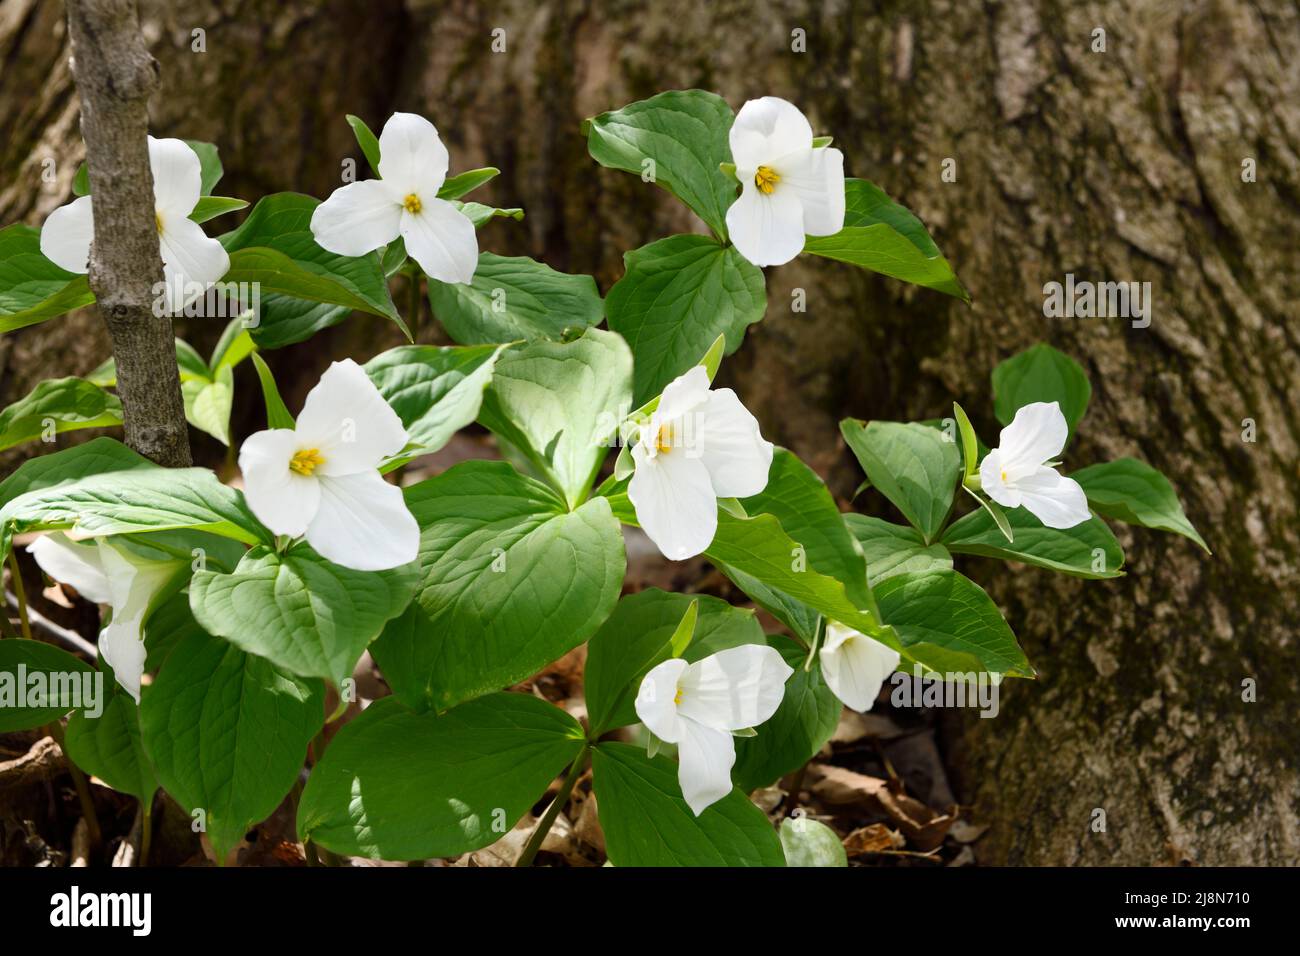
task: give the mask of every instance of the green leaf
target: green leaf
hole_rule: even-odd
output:
[[[1122,458],[1111,462],[1097,464],[1073,472],[1070,476],[1082,486],[1091,506],[1098,514],[1128,523],[1182,535],[1190,539],[1211,554],[1209,547],[1187,518],[1172,486],[1166,477],[1148,464],[1132,458]]]
[[[462,704],[441,715],[412,713],[391,697],[377,701],[340,731],[309,778],[298,812],[299,836],[341,854],[391,860],[415,860],[459,855],[496,842],[539,800],[551,782],[582,749],[582,727],[560,708],[527,695],[498,693]]]
[[[634,702],[641,681],[649,670],[676,654],[673,643],[692,606],[698,606],[691,635],[695,638],[684,650],[692,652],[699,647],[712,648],[711,653],[734,645],[766,642],[753,610],[736,608],[715,597],[672,593],[651,588],[622,598],[589,643],[583,678],[592,740],[614,728],[637,723]]]
[[[375,175],[379,176],[379,165],[381,154],[378,139],[366,123],[361,118],[348,113],[345,118],[351,128],[366,159]]]
[[[947,570],[952,569],[952,557],[942,544],[926,545],[920,534],[913,528],[894,524],[872,516],[851,513],[844,515],[845,524],[860,545],[866,558],[868,583],[873,587],[883,580],[896,574],[912,571]]]
[[[977,474],[980,457],[979,450],[979,442],[970,420],[964,410],[958,403],[954,402],[953,406],[955,419],[957,423],[961,439],[963,468],[963,474],[965,478],[969,478]]]
[[[295,419],[283,402],[272,372],[260,355],[253,353],[252,357],[260,382],[267,414],[267,428],[272,429],[294,429]]]
[[[615,333],[590,328],[580,338],[569,342],[535,341],[511,348],[497,360],[492,382],[483,399],[478,421],[522,451],[532,465],[563,495],[572,507],[584,499],[599,466],[608,454],[619,425],[631,403],[632,357],[625,341]]]
[[[458,200],[470,192],[478,188],[499,175],[500,170],[494,167],[485,167],[467,171],[446,179],[437,194],[438,198],[446,200]]]
[[[962,487],[977,503],[981,508],[992,520],[1007,543],[1014,543],[1014,531],[1001,506],[983,494],[963,483]]]
[[[517,221],[522,221],[524,217],[524,210],[519,207],[499,208],[475,202],[462,203],[452,200],[453,204],[473,223],[476,228],[480,228],[495,218],[505,218]]]
[[[841,432],[872,484],[901,511],[906,519],[921,532],[927,544],[936,539],[951,508],[955,486],[962,470],[961,457],[954,442],[946,441],[941,432],[920,424],[873,421],[866,424],[854,418],[841,421]]]
[[[775,636],[769,640],[794,670],[786,684],[783,698],[775,714],[758,727],[756,737],[735,740],[736,762],[732,771],[732,779],[738,789],[746,793],[768,785],[802,766],[819,752],[833,734],[838,724],[843,705],[824,681],[819,667],[804,670],[807,650],[788,638]]]
[[[778,836],[764,813],[736,789],[696,817],[680,794],[676,764],[662,756],[647,758],[643,749],[606,741],[593,749],[593,785],[598,801],[598,811],[610,862],[619,867],[654,866],[783,866],[785,861]]]
[[[406,489],[406,501],[421,528],[420,553],[421,580],[411,609],[387,628],[371,650],[396,694],[410,707],[445,709],[467,699],[493,692],[530,676],[589,638],[615,605],[626,567],[621,532],[604,499],[592,499],[570,513],[562,500],[541,483],[521,476],[506,462],[469,461]]]
[[[209,365],[211,369],[218,371],[225,367],[235,368],[257,348],[242,319],[237,316],[228,323],[212,353]]]
[[[803,251],[854,265],[914,284],[933,289],[969,302],[970,296],[919,220],[904,207],[894,202],[880,188],[865,180],[849,178],[845,180],[846,196],[845,228],[831,236],[807,238]]]
[[[1010,676],[1033,676],[1033,672],[1008,625],[995,604],[980,587],[957,572],[934,570],[901,573],[882,580],[875,589],[882,615],[897,633],[910,654],[922,643],[933,649],[925,663],[939,673],[969,673],[984,670]]]
[[[0,733],[37,728],[61,718],[76,706],[87,707],[103,697],[103,676],[83,661],[56,647],[36,640],[0,639]]]
[[[472,423],[478,416],[485,389],[491,381],[496,362],[505,346],[449,347],[421,346],[401,346],[382,353],[365,364],[364,369],[383,397],[399,416],[408,433],[410,450],[403,453],[403,458],[432,453],[443,447],[458,430]]]
[[[173,649],[188,635],[195,633],[205,633],[195,620],[191,611],[187,592],[178,591],[161,602],[148,614],[143,626],[144,639],[147,653],[145,664],[145,672],[157,672]],[[231,568],[238,562],[237,558]]]
[[[157,469],[156,465],[113,438],[101,437],[76,446],[26,461],[0,484],[0,506],[6,505],[23,494],[99,473]]]
[[[1013,534],[1013,540],[1009,543],[988,512],[982,509],[970,513],[952,524],[944,534],[942,541],[952,552],[978,555],[1022,562],[1084,578],[1100,579],[1122,576],[1124,556],[1121,546],[1104,522],[1094,516],[1087,521],[1068,529],[1049,529],[1023,507],[1004,512]]]
[[[300,679],[256,656],[200,631],[187,633],[170,654],[154,682],[142,690],[141,723],[144,746],[166,791],[189,812],[203,809],[208,834],[221,860],[254,824],[271,815],[298,778],[309,743],[324,723],[324,691],[320,681]]]
[[[302,541],[281,554],[263,547],[250,550],[231,574],[197,571],[190,584],[190,605],[197,622],[208,631],[297,675],[330,679],[336,686],[350,676],[361,654],[389,620],[399,615],[410,601],[419,573],[414,563],[382,572],[357,571],[328,562]]]
[[[54,434],[80,429],[118,425],[122,422],[121,403],[117,397],[85,379],[69,377],[42,381],[28,395],[0,411],[0,450],[47,435],[51,441]],[[54,427],[47,434],[47,422]]]
[[[207,196],[201,198],[189,216],[190,219],[198,223],[203,223],[223,215],[246,208],[250,204],[246,201],[236,198]]]
[[[767,305],[763,272],[744,259],[733,246],[723,246],[707,236],[679,235],[660,240],[624,254],[625,276],[610,289],[606,302],[610,328],[628,340],[635,360],[634,402],[641,403],[660,393],[669,382],[695,365],[719,334],[725,337],[727,355],[740,347],[747,327],[761,320]]]
[[[627,171],[659,184],[689,206],[724,242],[727,238],[726,211],[736,197],[736,181],[722,173],[718,164],[731,161],[729,134],[735,116],[730,106],[716,94],[696,89],[665,92],[585,121],[583,131],[587,135],[589,154],[602,166]]]
[[[187,421],[195,427],[212,436],[225,445],[230,445],[229,425],[233,400],[233,369],[226,365],[218,372],[215,380],[193,379],[182,382],[181,387]]]
[[[582,329],[599,324],[605,312],[594,280],[590,276],[561,273],[538,261],[525,257],[506,257],[482,251],[472,282],[468,284],[451,284],[429,279],[428,293],[432,311],[455,342],[464,345],[496,344],[524,339],[561,339],[566,329]]]
[[[143,802],[151,800],[159,785],[154,770],[143,748],[138,707],[134,699],[118,687],[114,679],[110,676],[107,682],[113,687],[100,717],[91,717],[83,710],[72,714],[67,725],[65,743],[69,758],[82,770],[102,780],[115,790],[132,795]]]
[[[782,821],[779,834],[788,867],[848,867],[847,855],[844,847],[835,831],[821,822],[805,817],[797,819],[787,818]]]
[[[1091,396],[1091,386],[1082,367],[1070,357],[1044,343],[1040,343],[1000,363],[992,373],[995,416],[1005,426],[1012,421],[1018,409],[1033,402],[1058,402],[1072,436],[1077,425],[1084,415]]]
[[[39,231],[23,224],[14,224],[0,230],[0,333],[6,333],[50,319],[93,303],[94,297],[89,288],[86,276],[72,273],[56,265],[40,252]]]

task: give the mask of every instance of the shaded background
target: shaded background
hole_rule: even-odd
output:
[[[1289,863],[1300,861],[1300,655],[1297,651],[1300,273],[1300,8],[1293,2],[1004,0],[1000,2],[427,2],[423,0],[141,0],[143,25],[164,82],[151,107],[153,133],[217,142],[227,171],[219,192],[248,199],[289,188],[323,197],[337,186],[344,157],[365,165],[342,115],[356,112],[377,130],[394,109],[422,112],[439,126],[456,170],[494,164],[503,173],[474,199],[527,210],[524,223],[496,221],[480,232],[481,247],[595,275],[603,292],[622,275],[622,253],[670,233],[705,229],[667,193],[591,162],[578,129],[583,118],[671,88],[706,87],[733,104],[768,93],[792,99],[845,152],[847,174],[872,179],[922,219],[975,298],[972,306],[811,256],[767,272],[769,312],[723,369],[771,438],[802,455],[846,502],[860,477],[837,432],[840,417],[906,419],[942,416],[958,398],[986,440],[996,437],[988,376],[996,362],[1037,341],[1048,341],[1085,365],[1095,392],[1067,468],[1134,454],[1168,474],[1215,557],[1179,538],[1118,525],[1129,576],[1095,583],[970,558],[961,566],[999,602],[1042,678],[1005,687],[996,721],[947,715],[940,742],[959,797],[990,830],[974,848],[983,862],[1044,864]],[[82,153],[60,1],[1,0],[0,22],[0,222],[39,222],[67,198]],[[90,311],[0,338],[0,400],[8,404],[45,376],[87,373],[109,354],[99,317]],[[1044,319],[1042,286],[1069,273],[1094,281],[1150,281],[1155,302],[1151,327],[1133,330],[1124,319]],[[399,341],[383,321],[361,316],[270,357],[293,408],[334,357],[365,358]],[[233,429],[238,439],[261,424],[261,400],[248,367],[240,369]],[[219,465],[221,447],[195,433],[198,459]],[[181,327],[195,345],[211,346],[219,328]],[[791,312],[791,289],[807,289],[807,313]],[[44,158],[56,159],[57,183],[41,182]],[[807,53],[791,52],[793,29],[806,30]],[[507,52],[491,53],[492,30],[504,28]],[[1095,28],[1105,28],[1107,53],[1090,50]],[[941,181],[943,159],[956,160],[957,182]],[[1245,158],[1256,160],[1258,182],[1241,181]],[[1106,810],[1107,832],[1091,831],[1094,808]],[[191,51],[193,29],[206,31],[206,53]],[[1257,682],[1257,702],[1242,701],[1244,679]],[[1257,441],[1242,441],[1243,419],[1255,421]]]

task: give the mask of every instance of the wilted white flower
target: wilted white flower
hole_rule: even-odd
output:
[[[1057,401],[1030,403],[1018,409],[1011,423],[1001,430],[998,447],[989,452],[980,464],[980,484],[990,498],[999,504],[1011,508],[1023,506],[1049,528],[1068,529],[1091,518],[1085,493],[1076,481],[1062,475],[1048,464],[1062,451],[1068,437],[1068,426]]]
[[[882,643],[837,622],[828,621],[822,646],[819,653],[823,676],[833,693],[854,711],[865,712],[871,709],[885,680],[898,666],[900,654]]]
[[[671,658],[650,670],[640,685],[634,708],[640,719],[658,739],[678,746],[680,786],[685,800],[696,816],[732,791],[731,769],[736,759],[732,732],[753,728],[771,718],[781,703],[787,679],[794,673],[778,651],[766,645],[743,645],[727,649],[691,664],[680,658]]]
[[[454,204],[436,197],[449,169],[449,154],[433,124],[420,115],[395,112],[386,123],[380,135],[379,179],[354,182],[337,190],[313,212],[310,227],[316,242],[324,249],[341,255],[360,256],[402,237],[407,251],[429,277],[448,283],[470,283],[477,266],[478,248],[475,226]]]

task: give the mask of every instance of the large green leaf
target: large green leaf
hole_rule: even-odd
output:
[[[410,707],[445,709],[467,699],[496,691],[531,675],[589,638],[616,603],[626,566],[622,536],[605,499],[595,498],[572,511],[545,485],[520,475],[505,462],[469,461],[406,489],[406,499],[421,528],[420,556],[421,578],[414,605],[387,628],[371,650],[394,690]]]
[[[159,785],[151,764],[143,748],[138,707],[134,699],[123,691],[110,676],[108,680],[112,688],[101,715],[91,718],[84,710],[73,713],[68,721],[65,743],[69,758],[82,770],[102,780],[115,790],[132,795],[142,801],[150,800]]]
[[[1000,363],[992,372],[995,416],[1004,425],[1010,424],[1019,408],[1034,402],[1058,402],[1072,436],[1077,425],[1084,415],[1091,396],[1091,386],[1082,367],[1073,359],[1045,343],[1040,343]]]
[[[85,379],[69,377],[42,381],[28,395],[0,411],[0,450],[46,435],[79,429],[117,425],[122,423],[121,404],[117,397]]]
[[[439,347],[415,345],[390,349],[367,362],[364,368],[383,397],[399,416],[408,433],[411,448],[403,457],[432,453],[443,447],[457,431],[477,419],[483,397],[502,347],[494,346],[460,347]]]
[[[955,571],[937,570],[901,573],[883,580],[875,589],[882,615],[909,650],[921,643],[943,650],[926,661],[938,673],[968,673],[983,670],[1010,676],[1033,676],[1033,672],[1008,625],[995,604],[979,586]],[[983,666],[972,667],[972,660]]]
[[[593,785],[598,801],[598,811],[610,862],[619,867],[652,866],[783,866],[785,862],[778,835],[764,813],[737,788],[696,817],[681,795],[676,764],[662,756],[648,758],[643,749],[605,741],[593,750]]]
[[[1211,550],[1185,515],[1174,488],[1164,475],[1149,465],[1134,458],[1122,458],[1111,462],[1091,465],[1069,475],[1082,486],[1092,508],[1103,516],[1133,524],[1182,535],[1197,543],[1209,554]]]
[[[1121,576],[1124,556],[1121,546],[1104,522],[1092,515],[1089,520],[1068,529],[1050,529],[1024,508],[1006,510],[1005,516],[1013,532],[1013,540],[1009,542],[999,529],[989,512],[981,508],[970,513],[952,524],[945,533],[941,542],[952,552],[979,555],[1026,563],[1085,578],[1109,578]]]
[[[618,334],[592,328],[572,342],[535,341],[514,347],[500,356],[480,411],[479,421],[523,452],[533,466],[574,506],[586,496],[597,469],[608,453],[619,422],[629,413],[631,400],[632,354]]]
[[[604,314],[604,307],[594,280],[589,276],[558,272],[545,264],[526,257],[508,257],[482,251],[472,282],[468,284],[446,283],[429,279],[428,293],[432,311],[455,342],[464,345],[492,344],[535,339],[560,339],[567,329],[583,329],[599,324]]]
[[[158,466],[115,439],[100,437],[74,447],[27,460],[0,484],[0,506],[6,505],[20,495],[100,473],[136,470],[154,470]]]
[[[5,333],[44,321],[93,303],[94,299],[85,276],[69,272],[56,265],[40,252],[39,231],[23,224],[14,224],[0,230],[0,333]]]
[[[310,742],[324,721],[324,690],[320,681],[301,679],[278,668],[266,660],[199,631],[187,633],[170,654],[154,682],[142,690],[141,723],[144,745],[165,790],[189,811],[204,810],[206,830],[221,859],[253,825],[272,813],[298,778]]]
[[[624,254],[625,274],[610,290],[605,303],[611,329],[625,337],[635,358],[634,401],[638,406],[661,392],[669,382],[695,365],[719,335],[725,336],[727,355],[739,348],[748,326],[761,320],[767,305],[763,272],[743,258],[733,246],[724,246],[707,236],[679,235],[660,240]]]
[[[584,689],[593,739],[609,730],[637,722],[634,703],[641,680],[650,669],[672,656],[670,644],[676,630],[693,601],[698,603],[693,639],[687,651],[708,648],[710,654],[729,646],[766,643],[753,610],[735,608],[720,599],[702,595],[677,594],[652,588],[622,598],[589,643],[584,673]]]
[[[846,526],[860,544],[866,559],[868,582],[873,587],[886,578],[908,571],[947,570],[952,568],[952,557],[942,544],[926,545],[920,534],[913,528],[894,524],[875,517],[851,513],[843,516]]]
[[[934,289],[969,302],[970,296],[919,220],[904,207],[894,202],[880,189],[867,180],[846,179],[846,212],[844,229],[830,236],[806,238],[804,252],[845,262],[911,283]]]
[[[444,714],[412,713],[391,697],[377,701],[340,731],[309,778],[298,811],[298,834],[338,853],[379,859],[406,860],[453,856],[481,848],[501,838],[541,798],[550,782],[577,756],[582,746],[582,727],[560,708],[527,695],[499,693],[464,703]]]
[[[783,656],[794,671],[787,681],[783,698],[775,714],[757,728],[757,736],[736,739],[736,761],[731,776],[737,788],[746,792],[771,784],[802,766],[820,751],[837,727],[842,708],[839,700],[824,681],[819,666],[805,671],[807,651],[788,638],[774,636],[769,641]]]
[[[688,205],[724,242],[727,238],[726,211],[736,197],[736,180],[723,174],[718,166],[731,160],[729,133],[735,117],[731,107],[718,95],[697,89],[665,92],[590,119],[583,123],[590,155],[602,166],[628,171],[664,187]]]
[[[841,421],[841,432],[872,484],[894,504],[930,544],[936,539],[950,511],[957,481],[962,471],[961,455],[955,442],[947,441],[942,432],[918,423],[902,423],[875,421],[866,424],[853,418]]]
[[[357,571],[328,562],[302,541],[282,554],[261,546],[247,553],[232,574],[198,570],[190,583],[190,604],[196,620],[208,631],[299,676],[328,678],[337,685],[350,676],[361,654],[389,620],[399,615],[410,601],[419,572],[414,563],[381,572]]]
[[[0,733],[37,728],[58,719],[75,707],[89,707],[103,688],[102,676],[86,663],[57,647],[36,640],[0,639]]]

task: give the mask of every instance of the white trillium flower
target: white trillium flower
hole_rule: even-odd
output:
[[[804,248],[805,235],[820,236],[832,235],[843,228],[845,213],[845,188],[842,151],[831,147],[814,148],[812,127],[799,109],[783,99],[771,96],[745,102],[730,131],[730,147],[743,193],[727,210],[726,221],[731,240],[744,258],[758,266],[781,265],[795,258]]]
[[[416,559],[420,532],[399,487],[384,480],[377,466],[406,447],[408,436],[400,420],[358,364],[349,359],[333,363],[307,397],[294,429],[269,429],[251,435],[241,446],[239,458],[248,504],[260,521],[276,535],[303,536],[324,558],[350,569],[372,571],[394,568]]]
[[[429,277],[447,283],[470,283],[478,263],[478,244],[474,225],[453,203],[436,197],[448,174],[449,154],[433,124],[420,115],[394,112],[380,134],[379,179],[355,182],[340,188],[315,209],[309,226],[320,247],[343,256],[360,256],[403,237],[407,251]]]
[[[1058,403],[1031,402],[1018,409],[1012,422],[1001,430],[998,447],[989,452],[980,464],[980,480],[982,488],[992,500],[1008,508],[1025,507],[1047,527],[1066,530],[1091,518],[1085,492],[1076,481],[1062,475],[1048,464],[1062,451],[1068,437],[1068,426]]]
[[[698,365],[668,384],[648,423],[642,426],[632,453],[635,469],[627,491],[639,524],[666,557],[677,561],[702,553],[712,541],[717,527],[717,498],[758,495],[766,486],[773,455],[773,445],[761,437],[758,423],[731,389],[711,390],[707,371]]]
[[[836,622],[828,621],[822,646],[819,653],[823,676],[835,696],[852,709],[859,712],[865,712],[871,709],[885,681],[896,669],[900,661],[900,653],[874,639]]]
[[[229,271],[229,256],[219,241],[206,235],[201,226],[189,218],[201,197],[201,163],[195,151],[181,139],[148,137],[148,147],[155,199],[155,220],[159,237],[169,312],[176,313]],[[58,266],[70,272],[86,274],[93,235],[92,196],[83,196],[55,210],[46,220],[40,235],[40,251]]]
[[[87,542],[75,541],[60,532],[42,536],[27,549],[48,577],[75,588],[87,600],[112,607],[112,621],[99,633],[98,652],[112,668],[118,683],[138,702],[146,655],[143,632],[144,618],[154,597],[189,563],[184,560],[157,560],[145,558],[125,546],[114,545],[106,537]]]
[[[778,651],[766,645],[743,645],[727,649],[691,664],[680,658],[669,659],[650,670],[640,685],[635,705],[637,715],[655,737],[678,746],[680,784],[685,800],[696,816],[732,791],[731,770],[736,758],[732,732],[753,728],[772,717],[783,698],[786,680],[794,673]]]

